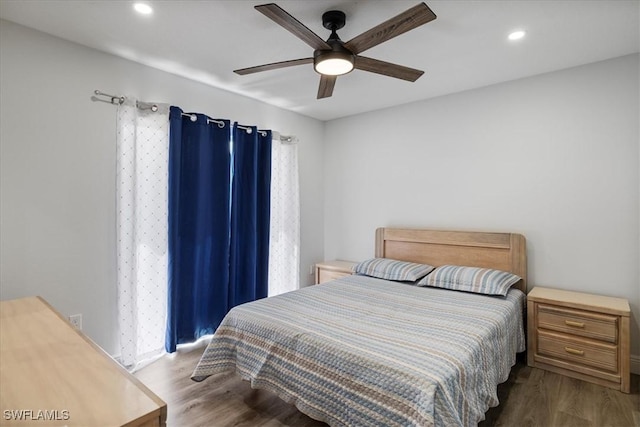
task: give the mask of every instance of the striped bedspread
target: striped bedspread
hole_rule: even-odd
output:
[[[516,353],[525,350],[523,319],[525,294],[512,288],[506,297],[485,296],[434,288],[425,288],[356,275],[239,306],[230,311],[217,330],[192,375],[192,380],[201,381],[213,374],[236,372],[254,387],[272,391],[311,417],[335,426],[476,426],[489,407],[498,405],[496,385],[507,380]]]

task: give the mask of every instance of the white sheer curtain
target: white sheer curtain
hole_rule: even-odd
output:
[[[167,305],[168,199],[169,105],[158,104],[158,112],[137,108],[136,99],[129,98],[118,108],[117,119],[117,277],[118,323],[122,364],[134,371],[141,362],[163,353],[165,338]]]
[[[295,141],[281,141],[278,133],[274,132],[272,147],[271,204],[269,262],[269,297],[300,288],[299,287],[300,255],[300,214],[298,164],[298,147]]]

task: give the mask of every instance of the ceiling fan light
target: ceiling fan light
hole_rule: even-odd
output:
[[[354,63],[346,59],[340,58],[329,58],[324,60],[320,61],[315,64],[315,70],[319,73],[325,75],[341,75],[345,74],[349,72],[354,68]]]
[[[354,56],[348,52],[334,51],[318,51],[314,56],[314,68],[317,73],[324,75],[330,75],[334,76],[346,74],[353,70],[354,66]]]

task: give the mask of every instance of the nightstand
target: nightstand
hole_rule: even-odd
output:
[[[528,347],[527,352],[528,365],[630,393],[630,310],[628,301],[624,299],[541,287],[535,287],[527,296]]]
[[[346,261],[335,260],[333,261],[326,261],[321,263],[317,263],[315,267],[315,284],[318,284],[326,282],[342,277],[353,274],[352,268],[358,263]]]

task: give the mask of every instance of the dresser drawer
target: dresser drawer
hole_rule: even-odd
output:
[[[617,343],[618,329],[618,317],[601,314],[580,310],[570,309],[542,304],[537,304],[538,327],[541,328],[551,330],[613,343]]]
[[[538,354],[560,360],[584,365],[604,371],[615,373],[618,371],[618,358],[617,347],[614,345],[572,338],[571,336],[543,331],[538,331]]]

